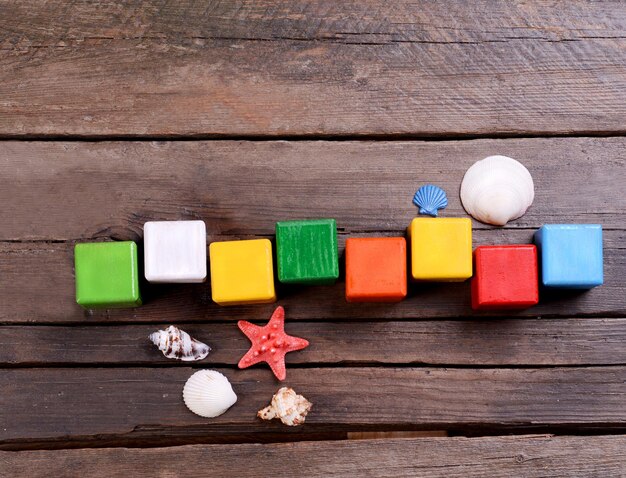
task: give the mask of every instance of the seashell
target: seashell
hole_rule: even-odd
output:
[[[446,208],[448,204],[446,193],[440,188],[436,186],[428,184],[419,188],[413,198],[413,202],[419,209],[419,214],[429,215],[435,217],[438,215],[438,210]]]
[[[303,424],[308,413],[312,407],[312,403],[301,395],[297,395],[295,391],[291,388],[285,387],[281,387],[272,398],[270,405],[257,413],[258,417],[264,420],[270,420],[274,418],[279,418],[286,426],[297,426]]]
[[[179,359],[183,361],[192,361],[201,360],[205,358],[211,350],[209,346],[192,338],[189,334],[178,328],[170,325],[167,329],[158,331],[150,334],[149,338],[163,353],[164,357]]]
[[[466,172],[461,185],[460,195],[463,206],[468,214],[481,222],[491,224],[503,226],[509,221],[521,217],[532,203],[534,199],[534,187],[533,180],[528,169],[519,162],[506,156],[497,155],[488,157],[473,164]]]
[[[190,411],[200,416],[210,418],[216,417],[226,412],[230,407],[236,403],[237,397],[232,388],[231,384],[225,376],[219,372],[214,370],[200,370],[192,375],[187,381],[183,390],[183,400]]]

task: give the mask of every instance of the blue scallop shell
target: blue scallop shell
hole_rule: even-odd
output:
[[[446,208],[448,204],[446,193],[439,187],[432,185],[425,185],[418,189],[413,198],[413,202],[419,209],[419,213],[436,217],[438,214],[438,210]]]

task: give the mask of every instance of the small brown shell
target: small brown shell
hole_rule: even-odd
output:
[[[312,403],[302,396],[297,394],[292,388],[282,387],[272,398],[270,405],[257,413],[258,417],[264,420],[270,420],[274,418],[280,419],[282,423],[288,426],[297,426],[303,424],[308,413],[312,407]]]

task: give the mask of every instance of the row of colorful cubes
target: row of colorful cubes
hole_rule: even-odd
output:
[[[603,283],[602,229],[600,225],[578,224],[555,224],[542,226],[534,235],[534,244],[479,246],[472,253],[472,235],[471,220],[467,218],[415,218],[407,229],[410,251],[410,275],[414,281],[463,281],[472,277],[472,306],[476,309],[529,307],[539,301],[539,275],[543,286],[588,289]],[[131,241],[76,244],[75,251],[76,290],[77,303],[86,308],[130,307],[140,305],[137,245]],[[272,243],[267,239],[212,242],[209,247],[212,300],[221,305],[270,303],[276,300]],[[350,302],[393,302],[402,300],[407,295],[407,240],[403,237],[347,238],[345,250],[346,276],[346,299]],[[276,222],[276,259],[278,280],[282,283],[315,285],[334,283],[340,275],[336,223],[333,219]],[[144,274],[147,281],[161,283],[188,283],[205,281],[207,276],[206,227],[204,221],[157,221],[144,224]]]

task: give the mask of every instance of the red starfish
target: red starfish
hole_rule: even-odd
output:
[[[280,380],[284,380],[286,376],[285,357],[286,353],[303,349],[309,345],[308,341],[304,339],[287,335],[284,330],[284,310],[282,306],[276,308],[269,321],[264,327],[260,327],[249,322],[242,320],[238,322],[239,329],[251,340],[252,344],[249,350],[238,363],[239,368],[246,368],[257,363],[264,361],[268,363],[275,376]]]

